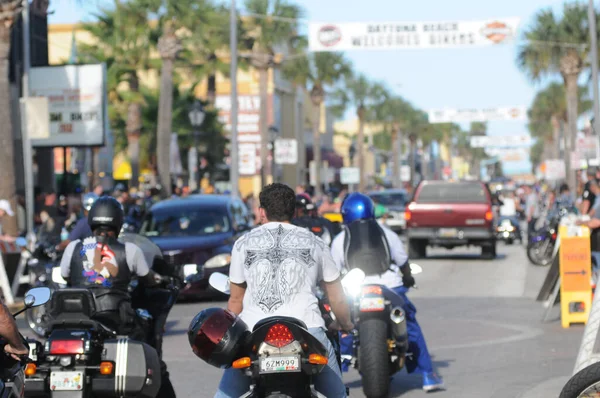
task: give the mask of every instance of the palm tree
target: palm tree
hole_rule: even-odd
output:
[[[567,104],[564,85],[554,81],[545,88],[537,93],[528,112],[529,123],[528,128],[532,135],[537,138],[543,143],[544,149],[542,158],[547,159],[552,158],[556,159],[560,158],[559,143],[561,126],[568,123],[567,112]],[[581,86],[578,90],[578,104],[577,108],[580,115],[592,109],[592,102],[589,100],[587,87]]]
[[[95,15],[96,22],[84,24],[83,28],[93,37],[92,44],[80,43],[79,48],[79,54],[82,59],[89,62],[105,62],[107,66],[107,82],[110,105],[109,113],[113,128],[120,124],[121,119],[126,122],[120,129],[116,129],[117,133],[124,130],[126,134],[128,156],[132,169],[131,183],[137,186],[139,174],[139,166],[140,148],[139,139],[142,127],[142,109],[145,105],[144,98],[140,91],[140,84],[139,73],[145,70],[158,67],[159,63],[150,57],[150,49],[155,46],[159,32],[148,23],[148,13],[146,8],[134,2],[126,3],[116,2],[115,9],[110,10],[106,9]]]
[[[170,154],[170,142],[172,131],[173,91],[173,85],[174,63],[178,53],[183,49],[181,42],[175,33],[175,28],[172,21],[166,21],[163,25],[163,33],[158,42],[158,49],[162,62],[160,84],[160,95],[158,112],[157,135],[157,146],[156,150],[159,179],[162,187],[161,193],[163,197],[168,197],[171,193]]]
[[[245,22],[245,28],[252,42],[252,50],[250,56],[250,63],[259,72],[260,112],[259,122],[261,137],[260,155],[261,163],[261,184],[265,185],[266,179],[268,130],[268,117],[267,113],[268,99],[268,84],[269,70],[277,65],[277,50],[290,43],[297,34],[298,30],[297,19],[302,15],[299,7],[284,0],[246,0],[245,7],[250,16]]]
[[[364,155],[365,155],[364,145],[365,141],[364,132],[365,122],[374,119],[374,109],[384,103],[386,98],[389,98],[389,94],[382,84],[370,82],[363,73],[346,78],[344,89],[338,89],[334,94],[334,98],[337,103],[334,108],[339,115],[341,109],[346,109],[350,106],[355,107],[359,124],[357,138],[357,166],[360,171],[359,191],[364,191],[366,184]]]
[[[215,5],[209,0],[198,0],[193,2],[175,1],[172,6],[172,12],[177,21],[179,26],[187,32],[182,38],[183,49],[181,53],[181,61],[179,66],[183,69],[191,66],[189,73],[191,80],[198,81],[205,77],[207,78],[207,88],[206,97],[210,104],[214,104],[217,89],[216,84],[216,74],[228,75],[229,71],[229,61],[223,55],[229,53],[229,9],[222,5]],[[241,35],[241,31],[236,34]]]
[[[9,61],[11,45],[11,33],[13,24],[21,9],[21,0],[0,0],[0,107],[2,113],[0,117],[2,121],[0,125],[0,178],[2,182],[0,185],[0,198],[10,200],[12,204],[13,209],[16,208],[14,159],[13,146],[14,141],[11,99],[11,91],[9,83]],[[11,217],[3,221],[4,233],[12,234],[16,234],[17,230],[17,222],[16,217]]]
[[[587,58],[589,48],[587,44],[589,35],[587,9],[587,5],[572,3],[568,3],[564,6],[562,18],[557,18],[551,9],[545,9],[536,14],[532,26],[524,32],[523,37],[528,42],[519,48],[517,63],[522,70],[534,81],[538,81],[542,78],[558,74],[562,76],[565,86],[566,95],[568,127],[566,137],[565,157],[568,183],[572,188],[575,184],[575,176],[571,168],[571,153],[574,149],[577,130],[578,109],[578,79],[584,67],[584,62]]]
[[[307,56],[297,58],[285,64],[283,68],[284,75],[290,80],[306,89],[310,86],[311,88],[309,93],[313,107],[312,123],[313,143],[313,159],[316,166],[315,181],[315,194],[317,197],[321,195],[321,147],[320,140],[321,108],[326,99],[326,89],[336,84],[351,74],[351,65],[341,53],[327,52],[317,52]]]

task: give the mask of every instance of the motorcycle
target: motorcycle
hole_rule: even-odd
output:
[[[350,359],[361,374],[364,394],[368,397],[382,397],[388,395],[391,375],[401,370],[404,366],[408,348],[408,340],[405,314],[400,303],[400,297],[383,285],[371,284],[363,284],[366,275],[358,267],[349,271],[342,280],[342,285],[351,303],[352,318],[357,330],[353,337],[353,357],[344,359]],[[412,275],[422,273],[422,268],[416,264],[410,264]]]
[[[251,386],[249,391],[241,397],[248,398],[290,398],[299,397],[326,398],[315,389],[312,380],[313,376],[321,371],[328,364],[328,353],[323,344],[309,333],[306,326],[302,321],[291,317],[275,316],[266,318],[257,323],[244,341],[236,359],[231,366],[242,371],[251,378]],[[229,294],[229,279],[225,274],[213,273],[209,279],[209,285],[225,294]]]
[[[522,239],[519,226],[514,224],[512,220],[508,218],[501,218],[499,224],[496,228],[496,232],[497,240],[504,240],[507,245],[512,245],[516,239],[517,240],[522,241]]]
[[[527,255],[530,262],[536,265],[543,266],[550,265],[553,260],[558,236],[558,227],[562,218],[577,211],[570,205],[563,205],[559,203],[548,215],[542,227],[530,234],[527,249]]]
[[[29,357],[18,361],[7,355],[0,355],[0,398],[22,398],[24,393],[25,381],[25,375],[31,372],[35,366],[29,362],[36,357],[36,346],[32,347],[27,339],[22,337],[25,344],[29,349]],[[12,315],[14,317],[23,312],[28,312],[32,309],[37,307],[42,306],[48,302],[51,296],[50,289],[43,287],[40,287],[31,289],[25,293],[24,308]],[[4,339],[0,339],[0,348],[4,353],[4,347],[7,343]]]
[[[60,276],[60,255],[50,248],[44,245],[37,244],[34,252],[24,251],[22,255],[28,256],[27,265],[29,272],[30,282],[30,286],[35,287],[48,287],[52,292],[66,286],[66,281]],[[26,312],[26,321],[31,330],[37,335],[41,337],[45,337],[47,330],[47,310],[46,305],[41,305]]]
[[[124,396],[155,397],[161,387],[161,375],[162,337],[165,321],[178,296],[179,288],[175,278],[167,277],[164,286],[146,288],[133,280],[127,293],[102,288],[76,289],[67,288],[56,291],[48,309],[47,340],[40,348],[35,364],[36,368],[25,380],[27,397],[49,396],[90,397],[120,397]],[[132,314],[119,303],[118,312],[106,313],[103,301],[108,298],[116,303],[131,302]],[[117,331],[124,325],[124,318],[134,320],[129,337],[117,335]],[[60,278],[60,270],[53,275]],[[146,250],[145,255],[150,255]]]
[[[597,362],[581,370],[572,377],[568,381],[561,391],[559,398],[578,398],[593,397],[597,396],[600,386],[600,362]]]

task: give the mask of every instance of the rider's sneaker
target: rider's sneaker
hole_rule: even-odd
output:
[[[434,372],[429,373],[423,373],[423,390],[427,392],[436,391],[444,388],[443,379]]]

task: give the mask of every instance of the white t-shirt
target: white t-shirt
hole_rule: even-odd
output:
[[[500,216],[511,217],[516,216],[517,212],[516,211],[516,206],[515,199],[513,198],[508,197],[503,199],[503,203],[501,207],[500,208]]]
[[[388,228],[380,223],[380,225],[384,232],[391,252],[391,257],[394,264],[390,267],[391,269],[380,275],[369,275],[365,277],[364,284],[379,284],[391,288],[397,287],[403,285],[400,269],[406,262],[409,259],[404,249],[403,244],[398,235]],[[344,243],[345,231],[343,230],[334,239],[331,246],[331,251],[334,262],[340,271],[345,268],[344,247]]]
[[[325,327],[315,293],[319,281],[332,282],[339,278],[340,272],[331,257],[328,246],[310,231],[287,223],[271,222],[252,230],[240,238],[233,247],[229,277],[233,284],[247,284],[243,300],[243,309],[240,316],[251,330],[258,321],[271,316],[289,316],[302,320],[308,328]]]

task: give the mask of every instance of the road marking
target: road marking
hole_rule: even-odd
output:
[[[471,322],[475,322],[486,325],[512,330],[519,333],[515,335],[489,340],[470,343],[439,346],[435,346],[430,349],[431,351],[442,350],[446,350],[465,349],[504,344],[531,339],[544,334],[544,332],[540,329],[530,327],[521,325],[506,324],[497,322],[480,320],[466,319],[462,319],[462,321]]]

